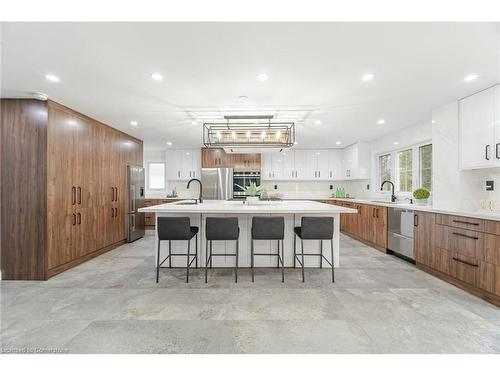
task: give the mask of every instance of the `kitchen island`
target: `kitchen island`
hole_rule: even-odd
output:
[[[204,230],[206,217],[237,217],[239,221],[240,234],[239,241],[239,250],[240,254],[239,267],[250,267],[250,245],[251,223],[253,216],[283,216],[285,220],[284,261],[285,267],[293,267],[293,254],[294,226],[300,226],[301,216],[328,216],[334,218],[334,233],[333,242],[334,263],[335,267],[340,267],[339,252],[340,213],[355,214],[357,210],[349,208],[311,201],[261,201],[255,205],[249,205],[241,201],[207,200],[200,204],[187,204],[191,201],[182,201],[171,204],[164,204],[141,208],[139,212],[154,213],[157,218],[163,216],[176,217],[190,217],[191,225],[199,227],[198,244],[199,254],[198,267],[203,267],[205,256],[205,237]],[[261,253],[277,253],[277,241],[255,241],[255,251]],[[213,241],[214,253],[234,253],[235,241]],[[276,257],[261,256],[256,258],[255,267],[276,267]],[[234,267],[234,257],[216,257],[213,261],[213,267]],[[320,241],[306,240],[304,244],[305,253],[320,253]],[[186,253],[186,241],[173,241],[172,246],[172,253]],[[305,257],[305,267],[320,267],[319,257]],[[185,257],[173,257],[172,262],[172,267],[185,267]],[[324,254],[330,261],[330,251],[329,244],[325,240],[324,247]],[[167,241],[161,243],[161,260],[167,252]],[[297,241],[297,251],[300,252],[300,241]],[[323,267],[328,267],[327,263],[323,261]],[[168,267],[167,261],[162,267]],[[192,247],[194,253],[194,243]],[[154,251],[156,255],[156,246]]]

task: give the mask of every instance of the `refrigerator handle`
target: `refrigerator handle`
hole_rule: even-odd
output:
[[[130,193],[131,211],[134,212],[135,212],[135,187],[136,186],[132,185],[130,187]]]

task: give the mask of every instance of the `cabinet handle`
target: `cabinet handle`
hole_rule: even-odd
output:
[[[376,211],[376,218],[379,218],[379,208],[377,208]]]
[[[470,266],[477,267],[478,267],[478,264],[471,263],[460,259],[455,257],[452,257],[452,259],[456,261]]]
[[[466,222],[468,221],[457,220],[453,220],[453,222],[462,224],[473,225],[478,226],[479,224],[480,223]]]
[[[374,208],[372,208],[372,217],[375,218],[376,217],[375,212],[376,209]]]
[[[72,190],[72,205],[75,205],[76,203],[76,189],[73,185]]]
[[[486,145],[485,148],[485,158],[486,160],[490,160],[489,153],[489,149],[490,145]]]
[[[332,171],[330,171],[329,176],[330,174],[330,178],[332,178]]]
[[[118,215],[118,208],[115,208],[115,217],[119,216]]]
[[[81,193],[81,187],[78,187],[78,203],[80,206],[82,202]]]
[[[114,187],[111,187],[112,193],[112,197],[111,201],[114,201]]]
[[[180,171],[178,171],[178,178],[180,178]]]
[[[318,173],[318,177],[321,178],[321,174],[319,170]]]
[[[500,143],[496,143],[495,148],[495,154],[497,159],[500,159],[499,150]]]
[[[75,213],[71,214],[73,215],[73,220],[72,224],[73,226],[76,225],[76,214]]]
[[[418,227],[418,216],[416,213],[414,216],[414,227]]]
[[[118,187],[115,187],[116,193],[116,201],[118,201],[119,197],[118,196],[119,192],[118,194],[119,190]]]
[[[81,213],[78,213],[77,216],[77,220],[78,218],[77,224],[80,225],[81,223]]]
[[[475,240],[477,240],[480,238],[473,236],[471,236],[456,232],[454,232],[451,234],[458,236],[467,238]]]
[[[113,219],[114,215],[114,208],[111,208],[111,214],[112,214],[111,216]]]

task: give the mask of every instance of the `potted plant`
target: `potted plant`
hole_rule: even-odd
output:
[[[430,196],[430,192],[428,189],[424,188],[418,188],[413,192],[413,196],[415,200],[415,204],[420,205],[427,205],[428,199]]]
[[[262,191],[263,190],[261,186],[257,186],[255,182],[251,182],[248,186],[244,187],[237,185],[239,187],[243,190],[247,196],[247,201],[249,205],[253,205],[258,203],[259,199],[259,196]]]

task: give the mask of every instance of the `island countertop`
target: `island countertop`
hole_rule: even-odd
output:
[[[209,213],[213,214],[218,213],[233,213],[252,214],[265,213],[288,214],[326,214],[357,213],[357,210],[345,207],[337,206],[308,200],[288,201],[261,201],[255,205],[251,205],[245,204],[241,201],[204,200],[201,204],[184,204],[191,200],[185,200],[174,203],[158,205],[140,208],[138,212],[159,213]]]

